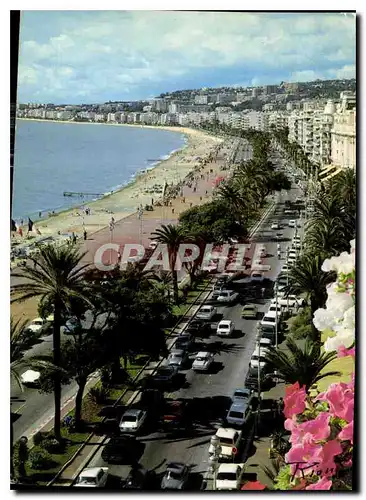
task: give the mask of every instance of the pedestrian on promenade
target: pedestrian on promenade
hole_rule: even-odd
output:
[[[172,214],[174,214],[174,208],[172,208]]]
[[[196,192],[196,187],[194,187],[193,190],[193,192]]]
[[[261,293],[263,299],[265,296],[266,288],[264,287],[261,288]]]
[[[83,237],[84,235],[84,240],[88,239],[87,238],[87,232],[84,228]]]
[[[278,249],[277,254],[278,259],[281,259],[281,251],[279,250]]]
[[[200,196],[200,201],[202,201],[202,196]]]
[[[208,194],[208,190],[206,190],[205,192],[206,196]]]
[[[191,201],[190,203],[190,207],[192,207],[193,203]]]

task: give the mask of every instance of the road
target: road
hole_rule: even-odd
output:
[[[165,464],[170,461],[181,461],[192,466],[192,474],[195,478],[195,490],[199,489],[199,484],[208,468],[208,450],[210,438],[215,432],[226,412],[230,403],[230,398],[235,389],[243,386],[249,363],[255,344],[257,320],[243,320],[240,316],[242,303],[231,307],[220,307],[219,312],[226,319],[230,319],[234,322],[236,330],[234,336],[229,339],[222,339],[213,334],[205,346],[202,341],[196,345],[195,351],[203,350],[207,347],[215,353],[216,370],[211,374],[201,374],[195,373],[191,370],[186,371],[186,382],[185,387],[169,396],[193,401],[203,414],[197,416],[198,422],[192,433],[180,437],[154,433],[138,438],[144,445],[144,451],[140,461],[142,465],[151,470],[155,470],[158,474],[164,471]],[[255,298],[249,302],[256,302],[261,313],[265,312],[272,297],[271,289],[275,278],[278,274],[284,262],[285,250],[280,261],[277,257],[277,241],[273,240],[273,233],[270,229],[271,221],[283,219],[284,201],[288,198],[284,192],[281,197],[281,202],[263,223],[252,241],[265,242],[268,256],[265,260],[265,264],[270,264],[271,268],[266,274],[269,286],[268,295],[264,300]],[[91,466],[109,466],[112,478],[124,478],[128,471],[128,467],[119,465],[108,465],[101,459],[99,451],[91,462]],[[286,245],[290,243],[294,230],[286,225],[282,231],[285,239],[289,241],[282,243],[284,251]],[[288,199],[293,199],[300,194],[297,188],[289,192]],[[283,220],[288,222],[287,218]]]

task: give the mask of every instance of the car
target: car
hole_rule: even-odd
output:
[[[177,377],[178,373],[178,366],[160,366],[152,376],[149,381],[150,384],[161,387],[166,385],[171,386],[175,381]]]
[[[279,230],[280,228],[280,226],[278,222],[273,222],[271,225],[271,230]]]
[[[293,307],[304,307],[305,303],[305,301],[303,298],[299,298],[294,295],[290,295],[286,296],[280,297],[277,301],[278,304],[283,307],[287,307],[287,305],[292,308]],[[275,303],[275,298],[274,301]]]
[[[121,488],[129,490],[149,490],[153,485],[156,474],[153,470],[149,470],[143,467],[139,463],[137,467],[132,467],[126,479],[121,479]]]
[[[219,277],[218,277],[214,286],[214,289],[222,288],[225,284],[226,285],[231,282],[233,278],[232,275],[225,274]],[[217,287],[219,288],[216,288]]]
[[[251,407],[248,401],[235,401],[231,406],[226,416],[226,420],[229,425],[234,426],[242,427],[248,419],[251,413]]]
[[[282,266],[281,273],[289,273],[291,269],[291,266],[289,266],[286,264],[285,264]]]
[[[217,330],[217,335],[220,336],[229,336],[233,333],[234,329],[234,323],[230,320],[222,320],[218,323]]]
[[[288,226],[292,228],[295,228],[297,224],[297,221],[292,219],[288,221]]]
[[[134,460],[139,454],[141,455],[144,446],[143,443],[137,440],[136,439],[135,435],[121,435],[123,436],[114,437],[108,441],[108,443],[104,445],[102,450],[101,457],[103,461],[109,464],[118,464],[118,465],[131,463],[131,460]]]
[[[219,296],[217,297],[217,301],[221,303],[232,303],[238,298],[239,294],[236,292],[232,290],[221,290]]]
[[[225,427],[220,427],[217,431],[215,435],[219,440],[219,443],[221,447],[220,459],[227,460],[232,460],[236,457],[237,451],[241,447],[242,432],[236,429]],[[209,452],[210,455],[214,454],[215,447],[210,443]]]
[[[138,432],[141,428],[145,422],[147,417],[147,412],[143,410],[139,409],[128,409],[122,416],[119,424],[119,428],[121,432],[134,433]]]
[[[183,463],[177,462],[171,462],[167,464],[166,471],[161,481],[161,489],[166,490],[184,490],[187,484],[189,477],[189,467]]]
[[[217,308],[211,305],[203,305],[199,310],[196,315],[196,319],[211,321],[217,314]],[[220,301],[220,295],[217,300]]]
[[[287,260],[287,263],[290,265],[294,264],[296,261],[296,257],[294,256],[289,256]]]
[[[209,352],[201,351],[196,356],[194,360],[192,365],[192,369],[195,371],[208,371],[214,360],[214,358],[213,354]]]
[[[258,338],[262,337],[272,339],[270,340],[274,340],[275,338],[276,333],[275,329],[275,325],[267,324],[261,325],[263,324],[259,324],[258,331]]]
[[[51,315],[44,319],[39,317],[32,320],[32,321],[26,328],[26,330],[34,334],[43,332],[41,331],[52,322],[53,322],[53,315]]]
[[[285,209],[284,212],[284,214],[293,214],[293,209]]]
[[[293,242],[301,242],[301,237],[299,235],[295,235],[293,238]]]
[[[252,397],[251,392],[249,389],[245,388],[239,388],[235,390],[231,399],[232,401],[232,403],[240,401],[249,401],[251,398]]]
[[[283,310],[280,304],[279,306],[278,303],[274,302],[275,303],[271,303],[267,312],[270,313],[276,313],[280,318],[283,312]]]
[[[263,272],[254,270],[252,272],[250,276],[250,281],[253,282],[259,282],[259,283],[263,281],[264,279],[264,277]]]
[[[245,304],[247,305],[243,306],[241,313],[241,317],[247,319],[256,319],[257,317],[258,312],[258,308],[256,305],[252,304]]]
[[[195,336],[207,337],[208,336],[212,333],[213,327],[209,322],[201,320],[193,319],[194,320],[190,321],[185,330]]]
[[[221,491],[235,490],[239,490],[243,481],[244,465],[243,463],[237,464],[236,463],[230,464],[226,464],[224,463],[219,465],[216,474],[216,490]]]
[[[272,315],[267,313],[268,314],[265,314],[260,323],[262,325],[268,325],[275,326],[277,321],[277,323],[278,325],[279,319],[276,315],[277,314]]]
[[[176,349],[189,350],[194,344],[194,340],[193,336],[189,333],[181,333],[177,338],[175,342],[174,346]]]
[[[154,240],[153,239],[150,243],[148,248],[152,250],[155,250],[157,248],[158,244],[158,242]]]
[[[266,353],[268,352],[268,349],[264,348],[260,348],[260,350],[257,346],[254,351],[250,360],[250,367],[253,368],[258,368],[258,363],[260,367],[261,368],[265,368],[267,364],[267,362],[265,358]]]
[[[296,241],[292,243],[292,247],[297,253],[299,249],[300,251],[302,246],[300,242]]]
[[[245,387],[253,391],[257,391],[258,389],[258,368],[253,368],[249,367],[249,369],[245,379]],[[259,371],[259,377],[261,386],[261,390],[270,379],[264,368],[260,368]]]
[[[298,251],[297,253],[296,249],[290,249],[288,253],[289,258],[293,257],[294,258],[296,259],[297,257]]]
[[[156,389],[146,389],[141,392],[139,403],[139,406],[148,412],[149,418],[155,416],[159,415],[164,407],[166,402],[163,394],[160,390]]]
[[[80,323],[77,318],[69,318],[66,322],[64,326],[61,327],[62,334],[63,333],[67,335],[70,334],[73,334],[78,326],[80,325],[81,327]]]
[[[94,487],[98,488],[101,487],[105,487],[108,477],[109,471],[108,467],[94,467],[90,468],[85,468],[79,475],[75,484],[76,487]]]
[[[181,368],[186,366],[189,360],[189,357],[187,351],[182,349],[175,349],[175,348],[170,351],[167,361],[168,366],[177,366]]]
[[[256,345],[256,349],[260,347],[262,353],[262,349],[264,348],[267,348],[273,344],[273,343],[272,339],[264,337],[260,337],[257,341]]]
[[[188,403],[185,401],[177,399],[179,400],[167,400],[164,407],[160,421],[164,428],[178,427],[183,424],[187,423],[187,417]]]
[[[283,273],[281,273],[277,278],[276,282],[278,286],[283,286],[288,284],[288,275]]]

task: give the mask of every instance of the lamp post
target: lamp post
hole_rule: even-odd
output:
[[[257,381],[258,385],[257,392],[258,396],[257,415],[257,433],[258,431],[258,427],[260,422],[261,406],[261,380],[260,375],[261,377],[260,360],[260,356],[261,352],[260,350],[261,346],[260,341],[262,337],[262,333],[260,329],[258,332],[257,338],[258,342],[258,360]]]
[[[112,245],[113,239],[113,233],[115,225],[114,217],[112,217],[109,224],[110,234],[110,242]],[[110,248],[109,257],[110,264],[112,264],[112,248]]]
[[[210,467],[213,473],[213,490],[217,490],[216,489],[217,469],[218,467],[219,460],[222,449],[219,438],[215,435],[211,437],[211,439],[210,443],[213,448],[213,453],[209,456]]]

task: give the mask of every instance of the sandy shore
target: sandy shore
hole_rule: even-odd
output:
[[[152,202],[156,203],[162,195],[158,191],[152,192],[155,188],[160,191],[166,182],[167,185],[177,184],[185,178],[188,174],[199,166],[201,161],[209,156],[223,140],[190,128],[180,127],[169,127],[143,126],[143,128],[150,128],[167,130],[187,135],[187,145],[172,155],[168,159],[161,162],[153,169],[137,177],[135,182],[110,195],[93,202],[85,202],[84,205],[90,208],[90,215],[86,215],[82,207],[66,210],[56,215],[36,222],[36,226],[40,231],[42,236],[57,235],[59,230],[61,234],[73,232],[80,235],[83,231],[83,223],[88,235],[108,225],[112,216],[117,221],[137,211],[140,204],[144,206]],[[101,124],[94,125],[127,126],[142,127],[138,125]],[[69,123],[76,124],[81,122],[56,122],[60,123]],[[37,120],[41,121],[53,121],[51,120]],[[19,242],[20,237],[16,236]]]

